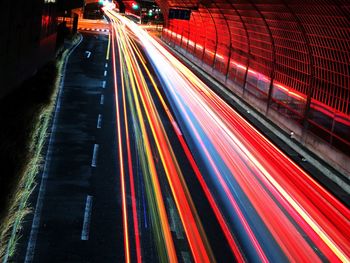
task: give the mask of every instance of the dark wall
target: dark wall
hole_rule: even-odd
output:
[[[44,0],[19,0],[15,1],[2,1],[1,5],[0,28],[0,97],[2,97],[18,85],[25,79],[29,77],[35,73],[37,69],[50,59],[54,57],[56,41],[56,25],[55,10],[56,8],[54,3],[45,3]]]
[[[83,7],[84,4],[84,0],[57,0],[57,10],[60,12],[66,10],[68,10]]]

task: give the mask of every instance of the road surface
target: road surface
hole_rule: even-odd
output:
[[[35,194],[36,209],[25,230],[17,258],[19,262],[226,262],[258,261],[288,262],[350,261],[350,211],[243,118],[154,39],[133,22],[111,10],[105,9],[110,22],[109,31],[94,31],[100,34],[84,34],[84,39],[69,59],[59,105],[56,111],[46,164],[39,189],[46,189]]]

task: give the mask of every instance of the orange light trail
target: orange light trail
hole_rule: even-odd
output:
[[[120,53],[123,53],[126,65],[128,69],[131,86],[132,91],[134,94],[135,103],[138,117],[140,118],[140,126],[142,131],[145,148],[146,152],[146,156],[148,161],[148,168],[150,172],[154,191],[156,198],[160,219],[162,223],[162,229],[168,254],[168,260],[171,262],[178,262],[177,258],[175,248],[170,231],[170,227],[168,221],[166,211],[161,192],[160,184],[156,175],[156,166],[152,157],[152,152],[151,147],[143,120],[142,113],[139,102],[138,97],[136,93],[135,81],[134,76],[136,75],[133,67],[132,69],[131,57],[132,55],[127,47],[128,42],[124,39],[125,37],[119,26],[118,28],[116,24],[113,24],[115,31],[118,31],[118,48],[120,49]],[[126,231],[123,235],[129,235]]]
[[[169,228],[168,220],[158,179],[160,175],[154,162],[153,151],[157,151],[189,244],[195,262],[212,262],[214,259],[203,228],[170,142],[151,95],[150,88],[143,75],[141,65],[146,72],[185,153],[233,253],[238,261],[253,260],[268,262],[275,259],[303,262],[307,261],[318,262],[326,259],[335,262],[350,262],[350,211],[267,139],[172,55],[157,42],[136,25],[112,11],[106,11],[113,21],[114,35],[117,31],[119,52],[122,52],[127,70],[140,127],[152,182],[169,259],[172,263],[177,261],[176,252]],[[165,95],[174,111],[174,118],[154,80],[138,47],[131,38],[138,42],[143,47],[163,86]],[[182,128],[186,131],[196,151],[192,152],[181,132]],[[299,95],[282,86],[280,90],[284,90],[297,98]],[[198,167],[196,159],[205,160],[205,167]],[[248,247],[243,247],[236,244],[237,237]],[[133,208],[133,217],[137,217],[136,204]],[[178,127],[175,118],[181,120],[182,127]],[[151,147],[151,137],[156,145],[156,150]],[[145,128],[144,120],[148,123],[150,132]],[[129,156],[129,173],[132,160]],[[235,230],[236,224],[241,229]],[[217,196],[213,195],[213,187]],[[278,255],[272,251],[280,251]],[[201,174],[204,169],[206,174]],[[133,176],[131,171],[130,180]],[[226,212],[224,217],[222,211]]]
[[[126,141],[127,147],[128,165],[130,184],[131,195],[132,209],[132,213],[135,237],[136,254],[137,262],[137,263],[141,263],[142,261],[141,250],[141,245],[139,232],[138,225],[138,220],[136,204],[136,200],[135,187],[133,169],[132,162],[132,158],[130,146],[130,142],[128,124],[127,111],[125,95],[125,90],[124,81],[121,82],[122,86],[122,93],[123,101],[124,115],[125,127]],[[121,79],[124,79],[123,72],[123,70],[120,71]],[[121,57],[120,48],[119,50],[119,57]]]
[[[121,182],[122,204],[123,223],[124,237],[125,262],[128,263],[130,262],[129,239],[128,227],[127,208],[126,201],[125,180],[124,165],[123,154],[121,132],[121,127],[120,120],[121,118],[119,110],[118,86],[117,84],[116,61],[115,43],[114,34],[114,27],[112,30],[112,48],[113,62],[114,80],[115,94],[116,112],[117,126],[118,148],[119,157],[120,173]]]
[[[304,195],[291,195],[291,193],[298,193],[298,188],[288,186],[294,182],[290,182],[281,186],[281,183],[286,182],[288,178],[279,181],[275,180],[283,178],[278,175],[266,158],[263,165],[261,158],[257,159],[250,152],[241,142],[247,142],[251,148],[257,148],[267,141],[263,136],[245,121],[224,102],[194,76],[190,74],[189,70],[183,66],[165,51],[161,51],[161,47],[158,44],[157,49],[164,54],[166,53],[166,58],[173,66],[178,68],[181,75],[190,80],[190,88],[186,89],[181,89],[182,85],[177,85],[176,93],[181,95],[182,98],[192,98],[186,100],[187,106],[191,108],[197,115],[200,123],[202,122],[201,128],[205,130],[217,147],[221,145],[221,155],[230,170],[235,171],[231,174],[237,174],[241,168],[230,165],[238,159],[229,160],[229,156],[232,155],[232,151],[227,152],[227,145],[232,145],[232,142],[240,148],[242,152],[242,156],[246,156],[246,162],[254,167],[257,175],[260,175],[261,180],[268,180],[270,191],[274,189],[278,192],[280,201],[288,205],[288,210],[292,214],[297,214],[304,222],[297,221],[303,226],[307,225],[310,230],[304,229],[318,245],[325,244],[323,252],[329,257],[333,258],[332,254],[342,261],[347,260],[348,256],[344,252],[349,250],[348,244],[348,240],[340,237],[342,236],[334,227],[330,228],[333,224],[318,212],[316,207],[307,201],[314,194]],[[292,178],[298,179],[301,172],[302,178],[306,178],[309,182],[323,198],[321,199],[326,201],[317,200],[318,203],[331,209],[329,203],[342,210],[332,209],[334,211],[329,213],[330,218],[336,217],[334,213],[340,215],[334,219],[339,223],[337,226],[342,228],[346,233],[349,225],[348,210],[332,198],[324,198],[326,195],[324,189],[314,182],[311,184],[310,177],[301,170],[275,147],[270,144],[255,150],[259,157],[273,155],[267,151],[276,151],[277,160],[281,160],[285,167],[283,173],[280,166],[281,175],[287,172],[295,171],[295,175]],[[288,249],[290,249],[295,245],[294,253],[288,257],[294,257],[303,256],[298,253],[306,252],[299,244],[295,238]],[[207,123],[210,118],[212,123],[217,123],[224,133],[219,132],[225,137],[218,138],[218,133],[208,129]],[[231,131],[242,130],[242,127],[247,127],[243,131],[239,142]],[[291,229],[285,230],[280,229],[277,234],[273,234],[277,240],[282,237]],[[215,104],[221,105],[221,108],[215,111],[220,112],[221,116],[213,112],[215,109]],[[223,108],[229,112],[230,119],[226,116],[222,116]],[[262,211],[257,203],[253,203],[263,217]],[[271,225],[270,230],[278,230],[275,225]],[[157,45],[152,39],[148,39],[153,45]],[[223,144],[224,138],[227,138],[228,144]],[[265,213],[265,221],[274,222],[267,218]],[[308,208],[307,214],[303,209]],[[251,138],[253,138],[247,141],[247,136]],[[288,240],[278,242],[281,244]],[[173,73],[170,78],[175,78]],[[287,253],[287,247],[283,250]],[[305,253],[305,259],[309,253]],[[197,89],[199,93],[193,91]],[[327,235],[332,234],[332,238]],[[338,245],[334,245],[336,240]],[[166,73],[163,69],[164,76]],[[195,102],[194,98],[198,98]],[[313,235],[310,231],[314,231]],[[265,155],[260,153],[265,152]],[[188,119],[189,124],[191,120]],[[317,237],[319,241],[314,238]]]
[[[175,201],[176,205],[178,208],[192,252],[196,262],[210,262],[208,252],[209,251],[208,246],[203,244],[203,234],[200,234],[198,228],[194,226],[199,224],[195,218],[192,211],[195,209],[191,206],[188,200],[189,196],[184,189],[186,187],[179,178],[181,176],[181,172],[179,168],[164,129],[155,108],[150,99],[150,94],[148,94],[146,90],[147,86],[138,65],[135,60],[131,60],[131,65],[133,66],[133,70],[139,93],[147,117],[163,164]],[[134,97],[139,96],[133,87]]]
[[[139,52],[136,53],[142,62],[143,66],[147,73],[154,87],[164,109],[169,119],[173,126],[174,130],[181,145],[194,171],[197,178],[200,183],[203,190],[209,202],[218,221],[229,244],[229,245],[237,260],[237,262],[244,262],[244,258],[237,245],[226,223],[220,210],[215,202],[215,200],[210,191],[205,181],[202,176],[189,148],[181,134],[175,120],[166,104],[164,99],[159,89],[145,63]]]

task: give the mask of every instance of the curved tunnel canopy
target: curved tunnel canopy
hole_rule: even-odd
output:
[[[163,40],[169,43],[210,72],[234,92],[243,97],[263,112],[267,112],[271,109],[277,111],[280,116],[287,117],[282,123],[292,121],[302,133],[308,131],[322,138],[322,141],[333,146],[350,156],[350,2],[346,0],[171,0],[155,0],[163,12],[165,25],[162,35]],[[187,14],[182,14],[182,19],[174,19],[173,11],[169,19],[169,10],[184,9],[191,13],[186,21]],[[131,4],[138,0],[124,0],[127,9],[131,9]],[[284,128],[290,131],[295,129],[294,124]]]
[[[304,94],[312,93],[312,97],[317,98],[332,107],[342,112],[349,114],[349,93],[350,77],[349,73],[350,51],[350,1],[307,1],[313,4],[305,4],[305,1],[285,1],[281,0],[267,1],[207,0],[203,1],[187,0],[157,0],[166,17],[170,7],[188,8],[193,10],[190,21],[172,19],[166,22],[168,29],[181,35],[181,39],[178,44],[192,51],[201,59],[225,74],[230,74],[231,68],[228,63],[231,60],[262,74],[266,77],[296,90]],[[187,46],[191,40],[197,45],[193,46]]]
[[[312,126],[327,134],[327,140],[333,141],[332,136],[341,144],[345,143],[349,148],[350,115],[350,2],[346,0],[316,0],[310,1],[296,0],[155,0],[165,15],[165,28],[163,32],[163,39],[179,48],[203,65],[207,65],[215,74],[223,76],[225,83],[231,82],[236,86],[241,87],[242,93],[249,92],[258,100],[277,108],[285,106],[289,114],[301,124],[307,119]],[[168,19],[169,8],[191,9],[190,20]],[[311,109],[318,109],[329,119],[320,123]]]

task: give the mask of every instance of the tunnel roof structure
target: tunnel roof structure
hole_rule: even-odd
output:
[[[349,100],[350,78],[349,70],[350,54],[350,6],[349,1],[291,1],[275,0],[271,1],[221,0],[205,0],[201,1],[193,0],[158,0],[156,1],[164,12],[166,20],[169,8],[188,8],[192,12],[190,21],[175,20],[167,21],[168,28],[194,41],[197,45],[200,44],[211,51],[224,57],[223,61],[225,67],[221,71],[227,74],[229,58],[260,73],[300,92],[307,94],[311,93],[313,97],[342,112],[349,114]],[[204,55],[203,59],[210,64],[215,64],[215,55]]]
[[[164,13],[165,21],[165,28],[163,32],[163,39],[184,51],[187,55],[212,71],[215,76],[221,75],[225,83],[232,82],[234,86],[240,86],[243,92],[249,91],[253,97],[269,105],[286,106],[288,113],[301,124],[310,116],[310,111],[318,108],[325,119],[338,119],[346,130],[332,131],[332,122],[327,120],[323,124],[315,119],[307,119],[321,132],[325,131],[328,136],[336,136],[340,144],[346,143],[348,150],[350,146],[348,136],[350,121],[350,2],[345,0],[316,0],[310,1],[292,0],[155,0]],[[187,10],[190,14],[189,21],[180,16],[169,18],[170,9]]]

